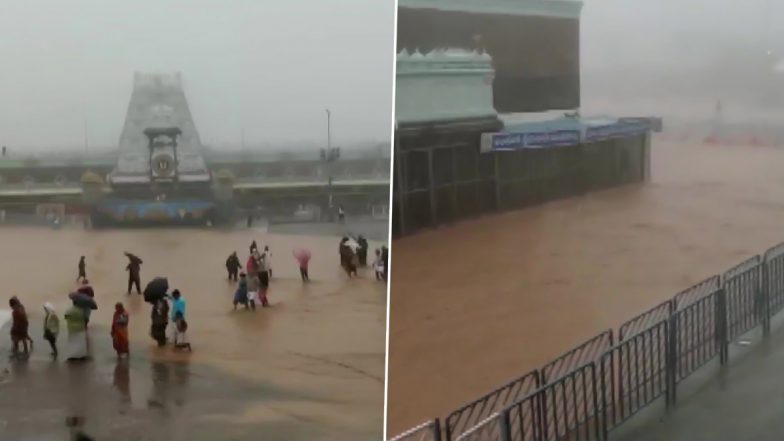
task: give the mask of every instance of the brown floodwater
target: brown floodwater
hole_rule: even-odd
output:
[[[348,280],[339,268],[336,237],[276,235],[255,231],[162,230],[158,229],[89,231],[73,228],[53,229],[0,226],[0,290],[6,296],[17,295],[28,309],[35,346],[33,356],[26,362],[0,360],[0,438],[64,439],[66,416],[85,417],[85,429],[100,439],[289,439],[364,440],[381,438],[383,421],[386,288],[367,270],[361,279]],[[46,343],[41,339],[42,303],[51,300],[61,315],[68,303],[66,294],[74,289],[79,255],[87,256],[87,274],[95,289],[99,309],[92,315],[90,334],[95,360],[79,365],[51,361]],[[149,336],[149,306],[137,295],[126,296],[125,249],[143,258],[142,282],[159,275],[168,276],[171,287],[180,289],[186,300],[192,354],[174,353],[170,347],[159,350]],[[251,240],[270,246],[273,256],[273,279],[269,294],[272,307],[254,312],[232,311],[233,285],[226,280],[225,258],[236,249],[243,263]],[[123,301],[130,312],[131,360],[117,363],[109,339],[109,325],[116,301]],[[303,285],[291,249],[304,246],[312,250],[311,284]],[[5,330],[0,338],[0,352],[5,357],[9,344]],[[60,344],[65,345],[65,329],[61,331]],[[4,298],[0,310],[8,308]]]
[[[654,141],[652,157],[652,179],[649,183],[599,192],[500,215],[491,215],[407,237],[393,242],[390,308],[388,434],[395,434],[427,419],[446,416],[450,411],[523,373],[540,366],[598,332],[613,327],[696,282],[784,240],[784,149],[771,148],[666,144]]]

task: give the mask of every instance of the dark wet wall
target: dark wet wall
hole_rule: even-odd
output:
[[[400,136],[395,164],[392,233],[396,237],[460,220],[498,211],[517,209],[590,192],[645,181],[649,159],[649,134],[556,148],[481,153],[479,147],[479,132],[454,132],[433,138],[427,135]]]
[[[580,107],[579,20],[573,19],[471,13],[428,9],[416,9],[399,7],[398,15],[397,50],[428,52],[435,48],[454,47],[470,49],[483,48],[493,57],[496,74],[493,85],[495,108],[502,113],[541,111],[555,109],[570,109]]]

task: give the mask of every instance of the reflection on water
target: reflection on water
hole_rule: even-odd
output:
[[[129,363],[127,359],[117,360],[113,375],[113,384],[119,393],[120,397],[122,403],[130,403],[131,399],[130,390],[130,376]]]
[[[389,430],[394,434],[434,416],[442,416],[470,400],[549,361],[577,343],[626,320],[696,282],[784,240],[784,149],[653,144],[652,183],[596,193],[514,212],[485,217],[398,240],[393,245],[389,377]]]

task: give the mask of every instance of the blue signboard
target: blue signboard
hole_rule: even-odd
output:
[[[526,149],[573,145],[578,144],[580,140],[580,132],[576,130],[557,130],[559,131],[545,132],[513,133],[490,133],[482,135],[482,151],[488,151],[492,150],[497,151]]]
[[[646,133],[650,130],[650,125],[643,122],[636,122],[634,123],[620,123],[596,127],[590,127],[586,129],[585,140],[587,142],[593,142],[605,140],[622,137],[629,137]]]
[[[596,142],[609,139],[634,136],[643,134],[651,130],[651,122],[642,119],[624,120],[612,123],[596,126],[584,126],[584,132],[580,130],[563,130],[542,131],[541,126],[537,131],[525,132],[515,132],[483,133],[481,137],[481,152],[498,151],[509,151],[525,149],[538,149],[562,146],[571,146],[587,142]]]

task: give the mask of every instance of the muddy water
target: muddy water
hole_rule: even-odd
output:
[[[548,361],[583,340],[607,328],[612,327],[698,281],[784,240],[784,149],[662,144],[654,141],[652,183],[607,191],[499,215],[489,216],[394,241],[393,248],[389,367],[389,433],[395,433],[429,418],[445,415],[460,405]]]
[[[86,427],[100,439],[331,439],[363,440],[381,437],[383,418],[385,319],[385,288],[368,272],[363,279],[348,281],[338,267],[337,238],[263,234],[246,230],[233,232],[182,230],[91,231],[0,227],[0,293],[17,295],[27,307],[36,344],[34,355],[27,363],[8,362],[6,372],[0,372],[0,438],[22,439],[35,433],[62,440],[66,415],[86,416]],[[47,344],[40,338],[43,301],[52,301],[62,316],[76,277],[78,256],[87,255],[87,273],[96,291],[99,308],[92,317],[90,335],[96,360],[79,367],[49,360]],[[159,350],[148,336],[149,308],[138,295],[126,296],[125,249],[143,258],[142,280],[163,274],[186,296],[192,354],[173,354],[170,348]],[[272,308],[255,312],[231,311],[233,285],[227,283],[224,260],[235,249],[244,261],[251,239],[273,250],[273,279],[269,294]],[[123,301],[131,313],[131,363],[116,363],[108,333],[114,302]],[[315,282],[303,287],[291,249],[304,246],[312,250],[311,277]],[[0,338],[0,371],[4,368],[8,343],[5,329]]]

